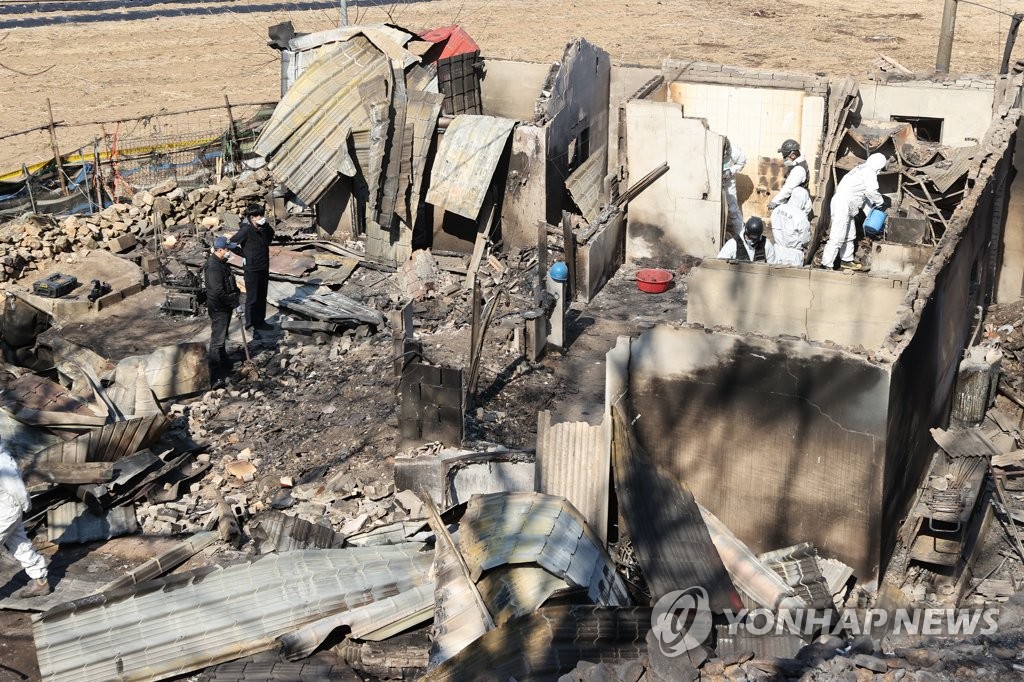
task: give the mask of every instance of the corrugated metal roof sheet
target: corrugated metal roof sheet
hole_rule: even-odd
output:
[[[550,411],[543,411],[538,414],[536,469],[536,489],[540,492],[564,497],[572,503],[603,542],[607,540],[607,520],[609,511],[610,449],[604,425],[591,425],[585,422],[568,422],[552,425]]]
[[[601,198],[605,169],[606,150],[603,146],[591,154],[579,167],[574,170],[566,180],[566,187],[575,202],[588,222],[593,224],[599,215],[601,204]]]
[[[833,608],[832,594],[819,566],[816,547],[809,543],[800,544],[762,554],[758,557],[786,582],[803,601],[813,609]]]
[[[992,456],[1002,453],[983,432],[980,428],[942,430],[938,428],[932,428],[930,432],[937,445],[952,457]]]
[[[90,542],[98,540],[105,540],[122,535],[134,533],[137,529],[137,523],[134,506],[116,507],[105,511],[103,516],[94,515],[82,502],[72,501],[48,510],[47,515],[47,529],[49,541],[58,545]]]
[[[507,139],[517,122],[511,119],[474,115],[461,115],[455,117],[445,132],[440,143],[433,166],[430,184],[426,197],[427,202],[472,220],[477,218],[498,163],[506,146]]]
[[[310,623],[297,631],[283,636],[281,642],[286,655],[292,661],[309,655],[326,640],[334,630],[347,625],[350,638],[363,639],[369,634],[394,625],[390,632],[396,633],[433,618],[434,600],[434,585],[428,582],[428,576],[424,574],[416,577],[426,583],[354,609]]]
[[[637,441],[619,407],[613,406],[613,467],[620,510],[650,590],[653,602],[672,591],[700,585],[707,591],[710,609],[717,614],[729,609],[736,610],[743,606],[712,541],[707,528],[692,494],[680,484],[660,473]]]
[[[408,203],[410,225],[415,225],[424,181],[424,173],[429,147],[434,137],[434,133],[444,97],[441,93],[410,89],[407,115],[407,119],[412,125],[412,161],[410,191]]]
[[[325,50],[321,57],[307,68],[282,98],[255,145],[254,150],[270,160],[276,177],[307,203],[315,202],[336,180],[339,166],[338,154],[350,131],[369,128],[369,116],[359,93],[360,86],[369,81],[390,78],[390,67],[387,57],[364,36],[358,36]]]
[[[496,626],[509,620],[532,612],[538,608],[556,591],[569,588],[569,584],[563,579],[553,575],[543,568],[531,566],[508,566],[490,570],[478,583],[478,588],[494,619]]]
[[[339,661],[337,655],[332,652],[319,652],[314,656],[299,662],[281,660],[279,652],[266,652],[219,665],[204,671],[198,677],[199,682],[301,682],[362,682],[363,678],[358,675],[350,668]]]
[[[140,417],[105,425],[98,429],[94,429],[69,441],[55,444],[40,451],[34,457],[39,461],[61,462],[108,461],[116,461],[148,447],[158,439],[170,424],[163,414]]]
[[[430,651],[430,665],[434,666],[446,660],[494,627],[494,623],[488,610],[484,604],[466,563],[431,499],[425,501],[431,525],[436,537],[434,572],[436,579],[433,634]]]
[[[45,680],[70,681],[109,679],[128,680],[158,679],[187,672],[271,648],[278,637],[324,616],[361,606],[411,588],[428,572],[433,556],[416,545],[303,551],[276,554],[224,569],[201,570],[143,584],[108,596],[105,602],[75,610],[41,615],[35,620],[33,629],[41,675]]]
[[[279,300],[279,307],[298,312],[318,320],[339,322],[353,320],[373,325],[383,325],[383,317],[378,311],[362,305],[350,298],[337,292],[298,294]]]
[[[421,678],[425,682],[461,682],[465,680],[505,682],[509,680],[554,680],[574,669],[579,661],[618,663],[637,659],[647,653],[646,637],[651,628],[651,608],[606,608],[587,606],[551,606],[510,621],[481,637],[462,651]]]
[[[259,513],[254,523],[250,524],[249,534],[257,541],[261,553],[290,551],[300,549],[334,548],[343,546],[344,537],[327,526],[311,523],[298,517],[274,510]]]
[[[452,57],[457,55],[479,51],[480,47],[466,31],[458,25],[446,26],[425,31],[419,34],[419,37],[426,41],[433,43],[442,49],[433,48],[425,56],[426,61],[435,61],[439,59]]]
[[[478,581],[485,571],[503,565],[537,564],[574,586],[588,588],[588,596],[595,603],[603,605],[624,606],[631,603],[628,591],[596,534],[587,525],[581,514],[565,498],[539,493],[494,493],[471,498],[459,527],[460,549],[474,580]]]

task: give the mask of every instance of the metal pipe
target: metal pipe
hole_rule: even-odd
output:
[[[940,28],[940,34],[935,69],[938,74],[949,74],[957,8],[957,0],[945,0]]]

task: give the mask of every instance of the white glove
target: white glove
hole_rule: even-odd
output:
[[[768,204],[768,210],[773,210],[778,207],[778,203],[774,201],[773,201]]]
[[[729,179],[733,176],[733,172],[732,170],[727,168],[723,170],[723,176],[725,179]]]

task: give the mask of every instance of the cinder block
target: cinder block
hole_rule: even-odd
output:
[[[132,284],[125,287],[121,290],[122,298],[126,298],[141,292],[144,288],[143,283],[137,282]]]
[[[96,300],[96,310],[102,310],[120,302],[123,298],[122,291],[115,291],[103,296]]]
[[[113,239],[108,240],[108,246],[111,251],[115,253],[122,253],[132,248],[137,244],[137,240],[134,235],[129,233]]]

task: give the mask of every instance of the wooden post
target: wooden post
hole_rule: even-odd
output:
[[[568,306],[575,298],[576,288],[576,247],[575,236],[572,226],[572,220],[568,212],[563,211],[561,224],[563,239],[563,246],[566,265],[568,270],[567,295],[566,305]]]
[[[237,171],[236,162],[236,156],[240,158],[240,149],[238,149],[238,140],[234,118],[228,95],[224,95],[225,104],[229,121],[229,136],[231,148],[230,157],[228,160],[231,164],[233,172]]]
[[[27,187],[31,208],[33,213],[36,213],[36,206],[31,186],[31,177],[28,170],[26,165],[22,163],[22,168],[23,174],[26,179],[26,189]]]
[[[102,182],[101,163],[99,151],[99,145],[98,138],[94,136],[93,151],[94,174],[93,178],[94,184],[95,199],[97,210],[102,210],[103,206],[102,193]]]
[[[940,32],[935,71],[941,74],[949,74],[957,8],[957,0],[945,0],[940,27]]]
[[[57,141],[51,103],[49,98],[46,99],[47,104],[49,121],[49,129],[51,146],[54,156],[59,183],[64,196],[68,196],[68,191],[64,175],[62,163]]]

